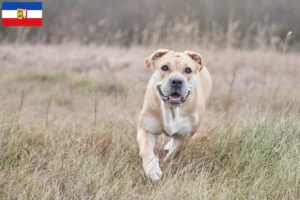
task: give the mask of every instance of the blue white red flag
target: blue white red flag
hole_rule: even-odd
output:
[[[42,2],[2,2],[2,26],[42,26]]]

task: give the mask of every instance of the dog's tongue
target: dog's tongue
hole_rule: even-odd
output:
[[[178,94],[173,94],[169,96],[170,100],[177,101],[181,99],[181,96]]]

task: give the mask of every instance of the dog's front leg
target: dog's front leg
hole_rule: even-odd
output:
[[[143,129],[139,129],[137,133],[137,140],[139,145],[140,153],[143,163],[143,168],[146,174],[151,180],[156,181],[161,179],[162,173],[162,172],[159,166],[159,160],[155,155],[153,150],[155,146],[156,142],[157,136],[150,133],[148,133],[144,130]]]

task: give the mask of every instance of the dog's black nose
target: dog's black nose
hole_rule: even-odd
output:
[[[174,77],[170,79],[170,82],[172,87],[177,89],[182,87],[183,83],[183,79],[179,77]]]

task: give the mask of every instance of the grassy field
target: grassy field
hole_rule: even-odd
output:
[[[153,71],[145,67],[143,59],[159,47],[132,47],[128,49],[115,47],[95,46],[84,47],[75,45],[59,46],[26,46],[2,45],[0,51],[0,199],[166,199],[300,199],[300,86],[299,82],[300,70],[300,55],[296,53],[285,53],[272,51],[254,51],[203,49],[194,47],[188,49],[201,53],[213,79],[213,92],[208,104],[207,112],[196,140],[190,144],[179,158],[168,164],[161,164],[164,175],[162,181],[153,183],[145,177],[141,166],[136,139],[136,122],[140,111],[147,82]],[[168,139],[161,136],[156,152],[162,157],[164,153],[160,149]],[[172,50],[183,51],[186,47],[177,47]]]

